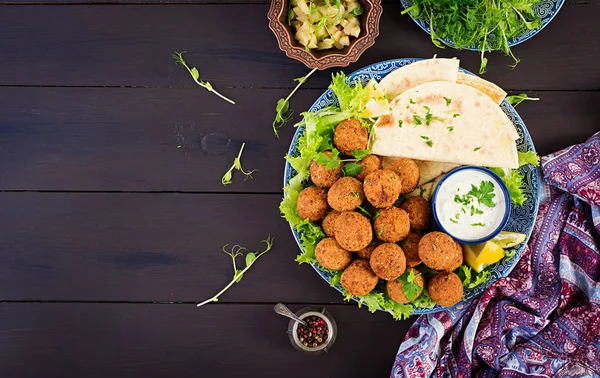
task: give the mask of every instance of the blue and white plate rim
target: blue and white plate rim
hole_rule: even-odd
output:
[[[521,168],[527,183],[525,190],[528,198],[521,208],[511,208],[511,217],[507,226],[509,230],[518,220],[513,218],[523,210],[529,209],[528,213],[520,218],[526,219],[526,223],[517,229],[510,230],[526,233],[527,237],[523,243],[516,247],[516,254],[509,261],[502,261],[494,266],[491,271],[491,277],[489,281],[473,289],[466,289],[464,299],[450,308],[437,306],[430,308],[415,307],[413,315],[433,313],[444,310],[457,311],[463,308],[474,298],[478,296],[494,282],[499,278],[507,276],[519,260],[529,239],[537,213],[539,205],[539,192],[541,185],[541,174],[539,168],[528,165]],[[348,81],[360,80],[364,84],[373,77],[378,81],[397,68],[422,60],[422,58],[398,58],[371,64],[355,71],[347,76]],[[536,151],[530,135],[522,119],[508,101],[504,100],[500,106],[516,127],[519,134],[516,147],[521,151]],[[327,106],[338,103],[331,89],[327,89],[315,102],[309,109],[310,113]],[[305,127],[299,127],[291,141],[288,155],[292,156],[296,155],[296,148],[299,138]],[[286,160],[284,171],[284,178],[283,183],[285,187],[296,172]],[[327,273],[319,269],[316,265],[311,263],[312,267],[326,282],[330,283],[330,279]],[[294,238],[300,250],[304,253],[300,243],[299,233],[290,225]],[[460,67],[461,72],[473,75],[474,74]],[[341,287],[333,286],[337,291],[342,292]],[[353,297],[353,301],[360,302],[359,298]]]

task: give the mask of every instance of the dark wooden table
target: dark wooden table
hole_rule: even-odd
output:
[[[0,10],[0,377],[387,377],[398,345],[412,321],[396,322],[386,313],[371,313],[347,303],[308,266],[298,266],[293,260],[298,250],[288,226],[279,215],[284,157],[294,130],[288,126],[277,141],[270,130],[276,100],[289,92],[295,78],[308,72],[302,64],[284,57],[267,25],[268,1],[262,0],[110,0],[21,0],[17,2],[3,0]],[[513,50],[523,60],[514,71],[506,66],[511,60],[493,53],[487,77],[512,92],[526,92],[542,100],[518,107],[541,155],[583,141],[600,128],[600,73],[599,0],[569,1],[549,27],[533,39]],[[379,61],[397,57],[459,56],[463,68],[477,70],[478,54],[433,48],[428,36],[407,17],[401,16],[399,3],[386,1],[377,43],[345,72]],[[304,357],[290,346],[285,331],[288,322],[271,311],[278,300],[297,310],[307,304],[326,306],[338,321],[339,337],[329,355]],[[275,248],[217,303],[197,309],[193,304],[211,296],[230,280],[230,259],[219,251],[226,242],[256,248],[269,233],[275,237]],[[238,102],[233,106],[194,86],[190,79],[169,57],[174,50],[187,50],[189,62],[201,68],[201,76]],[[316,73],[291,102],[297,113],[308,108],[327,85],[332,70]],[[258,168],[255,179],[245,182],[237,175],[233,185],[222,187],[220,180],[244,140],[247,144],[243,160],[245,168]],[[221,133],[232,141],[228,149],[212,155],[203,152],[203,137]],[[208,138],[209,148],[219,142]]]

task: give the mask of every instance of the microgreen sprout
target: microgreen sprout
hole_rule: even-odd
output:
[[[237,157],[235,158],[233,163],[230,169],[223,175],[222,180],[222,185],[228,185],[232,183],[232,174],[234,169],[236,169],[243,173],[246,176],[245,181],[249,178],[253,178],[252,174],[258,170],[254,169],[250,171],[244,171],[241,164],[241,157],[245,146],[245,142],[243,142]]]
[[[183,54],[187,52],[185,50],[181,52],[175,52],[172,56],[175,60],[177,64],[179,64],[187,70],[190,74],[195,82],[200,86],[215,94],[224,100],[232,104],[235,104],[235,102],[216,91],[210,83],[206,81],[201,81],[199,72],[197,68],[195,67],[190,68],[187,64],[183,58]]]
[[[316,67],[306,75],[302,77],[294,79],[298,83],[292,91],[286,98],[282,98],[277,101],[276,108],[276,115],[274,120],[272,124],[273,131],[276,137],[279,138],[279,134],[278,130],[286,125],[292,117],[293,113],[289,108],[289,101],[302,84],[318,69]]]
[[[197,308],[211,302],[217,302],[219,297],[233,285],[240,282],[242,279],[244,274],[259,258],[272,249],[274,239],[269,235],[266,239],[261,241],[267,245],[264,250],[260,252],[250,252],[245,255],[245,267],[242,269],[238,269],[236,262],[236,258],[243,255],[246,248],[239,245],[235,245],[228,250],[227,251],[228,244],[223,247],[222,251],[231,257],[234,272],[232,280],[219,292],[214,296],[198,304],[197,303]]]

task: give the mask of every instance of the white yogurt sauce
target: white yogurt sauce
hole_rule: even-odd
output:
[[[482,171],[471,169],[464,169],[449,175],[440,185],[435,201],[435,210],[440,224],[451,236],[467,241],[473,241],[490,236],[501,224],[506,211],[506,200],[504,193],[494,177]],[[493,204],[492,208],[468,194],[472,189],[472,185],[479,189],[482,182],[490,182],[493,186],[493,191],[490,191],[487,197]]]

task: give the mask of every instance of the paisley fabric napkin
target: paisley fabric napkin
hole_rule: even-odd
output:
[[[444,311],[419,317],[407,334],[399,348],[391,374],[392,378],[411,377],[600,377],[600,131],[585,143],[573,146],[542,158],[541,163],[544,179],[539,209],[532,235],[520,260],[509,276],[498,280],[478,298],[458,311]]]

